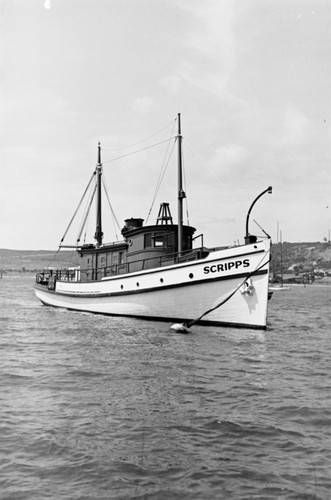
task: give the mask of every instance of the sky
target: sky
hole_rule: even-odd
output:
[[[327,0],[0,0],[0,248],[35,250],[57,248],[96,165],[98,141],[101,141],[103,168],[112,208],[121,228],[126,218],[140,217],[149,223],[154,225],[161,202],[169,202],[173,219],[177,222],[176,152],[167,160],[173,142],[165,142],[177,134],[177,113],[181,114],[186,201],[184,222],[197,228],[196,234],[203,233],[205,246],[243,244],[247,211],[254,199],[271,184],[274,193],[263,195],[252,209],[249,233],[261,235],[260,225],[277,243],[281,236],[283,241],[321,241],[329,237],[331,226],[331,3]],[[121,236],[105,206],[104,241],[114,241]],[[74,244],[79,231],[80,219],[70,238],[65,244]],[[157,194],[155,190],[160,174],[166,165],[164,180]],[[94,229],[92,214],[88,225]]]

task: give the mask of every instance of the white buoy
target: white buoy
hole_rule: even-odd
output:
[[[189,331],[185,326],[184,324],[176,323],[177,324],[173,324],[170,328],[171,330],[176,332],[179,333],[189,333]]]

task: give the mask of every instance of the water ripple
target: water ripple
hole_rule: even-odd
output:
[[[331,343],[328,322],[331,290],[314,287],[293,287],[287,296],[274,294],[269,306],[270,326],[267,332],[194,327],[190,335],[183,336],[170,332],[167,324],[104,317],[42,307],[34,297],[32,289],[33,278],[23,274],[19,279],[1,279],[0,388],[0,453],[1,495],[5,500],[186,499],[208,500],[221,499],[308,499],[325,500],[330,497],[331,485],[331,415],[329,390]]]

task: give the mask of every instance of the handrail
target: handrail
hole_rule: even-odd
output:
[[[44,271],[36,274],[36,282],[40,284],[47,284],[50,277],[54,277],[58,280],[63,281],[70,281],[75,282],[80,281],[81,274],[88,273],[92,273],[92,277],[91,281],[96,281],[105,277],[118,276],[122,274],[128,274],[133,272],[137,272],[148,269],[148,262],[158,259],[159,263],[159,267],[169,263],[168,261],[172,261],[172,263],[181,262],[185,262],[189,260],[197,260],[202,257],[206,250],[202,247],[185,251],[180,254],[179,252],[140,259],[134,261],[111,265],[109,266],[101,266],[97,268],[90,268],[82,269],[78,268],[72,269],[67,268],[63,269]],[[140,262],[141,264],[140,269],[129,270],[136,267]]]
[[[204,245],[204,234],[202,233],[198,235],[193,238],[192,241],[194,241],[199,238],[201,238],[201,249]]]

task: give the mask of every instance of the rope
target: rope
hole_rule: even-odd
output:
[[[197,318],[193,320],[186,322],[184,322],[184,326],[188,328],[192,327],[193,325],[199,321],[205,316],[211,312],[212,312],[223,305],[234,296],[234,295],[244,284],[249,278],[255,274],[262,268],[271,261],[270,257],[269,260],[261,265],[259,264],[257,268],[246,276],[244,280],[237,286],[233,292],[219,303],[202,314]],[[270,247],[268,251],[267,253],[271,252],[270,251]],[[263,260],[265,256],[264,255],[262,260]]]
[[[223,191],[227,191],[227,192],[235,203],[238,203],[238,199],[234,196],[233,192],[229,189],[227,185],[223,183],[220,179],[211,168],[209,164],[205,161],[203,159],[197,152],[192,145],[186,139],[185,143],[191,150],[192,152],[196,157],[206,168],[222,187]]]
[[[106,180],[104,176],[102,176],[102,181],[104,189],[107,199],[112,216],[113,220],[113,224],[115,233],[116,239],[118,242],[118,238],[117,229],[120,231],[121,230],[120,227],[119,223],[114,211],[111,203],[110,200],[107,187]]]
[[[166,142],[170,142],[172,139],[171,137],[170,139],[164,140],[149,146],[147,146],[141,149],[133,151],[133,152],[125,154],[115,158],[108,160],[102,162],[103,164],[116,161],[118,160],[132,155],[157,146]]]
[[[72,223],[75,218],[80,207],[83,201],[95,175],[95,170],[92,175],[81,199],[76,209],[63,236],[60,242],[60,246],[64,240],[70,228]]]
[[[85,230],[83,238],[83,244],[86,244],[87,235],[89,227],[89,216],[87,216],[85,227]]]
[[[183,174],[184,188],[184,192],[187,194],[186,174],[185,167],[184,155],[182,151],[182,158]],[[189,225],[189,214],[188,199],[186,195],[184,202],[185,200],[186,213],[187,225]]]
[[[85,226],[90,210],[92,204],[97,188],[97,184],[95,184],[88,206],[86,210],[86,213],[81,224],[79,232],[77,238],[77,244],[80,242],[81,236]]]
[[[176,122],[177,118],[174,119],[176,120],[173,120],[170,122],[165,126],[153,134],[146,138],[133,144],[127,146],[116,148],[109,149],[107,148],[100,148],[104,151],[117,151],[132,148],[130,147],[134,147],[148,140],[157,135],[164,130],[174,123]]]
[[[147,223],[151,214],[157,196],[160,188],[167,169],[171,158],[172,156],[175,145],[175,141],[174,141],[170,152],[167,159],[166,160],[162,166],[161,169],[157,182],[151,206],[148,213],[146,220],[146,224]],[[167,147],[166,155],[167,155],[169,150],[170,145],[170,141]]]
[[[49,262],[47,266],[47,267],[51,267],[50,266],[55,260],[60,250],[60,245],[59,247]]]

